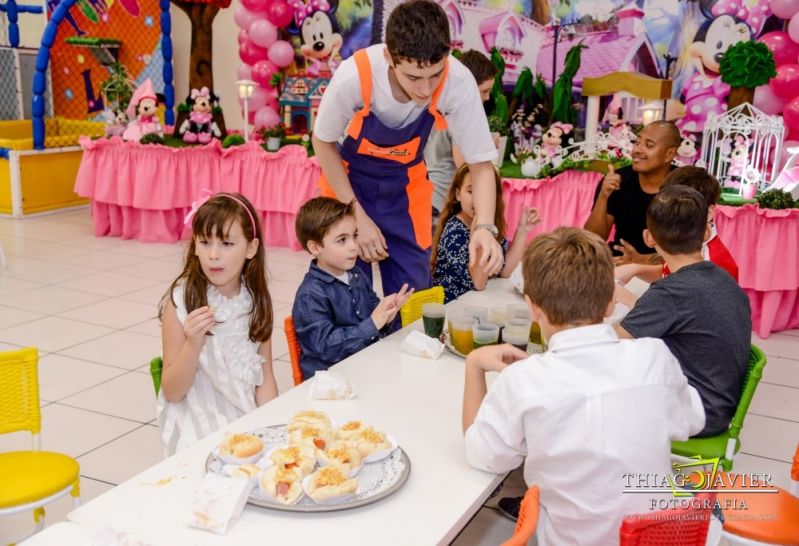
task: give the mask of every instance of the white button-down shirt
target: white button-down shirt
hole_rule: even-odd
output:
[[[670,474],[670,442],[699,432],[704,426],[704,411],[698,393],[689,385],[678,363],[661,339],[620,340],[610,326],[600,324],[561,331],[550,338],[547,352],[509,366],[496,378],[465,437],[467,459],[472,466],[498,474],[517,468],[526,457],[524,476],[528,485],[539,485],[541,510],[538,528],[539,546],[565,545],[602,546],[618,544],[620,523],[625,514],[650,513],[650,499],[663,496],[621,492],[629,486],[624,474],[655,473],[662,477]]]

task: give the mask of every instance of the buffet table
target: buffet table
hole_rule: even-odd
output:
[[[294,218],[299,207],[314,195],[321,170],[314,158],[308,158],[304,148],[297,145],[286,146],[276,153],[267,153],[254,141],[224,150],[216,139],[207,145],[181,148],[125,142],[115,138],[94,140],[83,138],[79,142],[84,150],[75,185],[76,194],[91,200],[95,236],[115,236],[147,242],[175,242],[184,236],[183,218],[204,189],[216,192],[240,192],[250,199],[261,217],[266,246],[300,249],[295,235]]]
[[[312,381],[305,382],[224,428],[228,431],[239,432],[287,422],[299,409],[325,410],[335,423],[359,418],[394,437],[410,458],[411,470],[407,482],[397,492],[373,504],[347,510],[324,513],[284,512],[247,505],[237,524],[223,537],[185,525],[193,496],[204,475],[206,458],[223,437],[223,431],[213,434],[71,512],[69,520],[89,527],[106,527],[130,533],[153,546],[245,544],[266,543],[335,545],[372,544],[449,544],[474,515],[504,477],[472,469],[465,461],[461,416],[464,376],[464,360],[446,351],[437,361],[411,356],[401,351],[401,343],[411,329],[422,330],[421,320],[350,357],[332,368],[352,381],[359,395],[352,401],[311,401],[307,395]],[[523,301],[506,279],[491,280],[485,292],[472,292],[458,300],[459,304],[495,306]]]

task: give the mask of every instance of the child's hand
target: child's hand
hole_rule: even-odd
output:
[[[528,357],[527,353],[509,344],[504,344],[484,347],[471,351],[467,357],[467,365],[475,366],[485,372],[492,371],[500,372],[509,365],[519,360],[525,359]]]
[[[533,207],[525,207],[524,211],[517,227],[516,234],[519,235],[526,235],[535,226],[541,222],[541,218],[538,209]]]
[[[373,311],[371,317],[375,325],[378,330],[382,329],[396,314],[396,302],[395,304],[396,295],[394,294],[382,298]]]
[[[399,311],[413,293],[414,289],[408,290],[408,286],[406,282],[398,293],[389,296],[386,298],[393,298],[393,302],[388,310],[388,314],[387,323],[393,321]]]
[[[618,265],[615,267],[614,274],[615,279],[624,283],[625,284],[629,282],[633,277],[637,276],[639,272],[639,268],[637,264],[624,264],[622,265]]]
[[[187,315],[183,325],[184,333],[189,343],[197,348],[201,347],[204,343],[206,333],[215,325],[215,320],[213,310],[208,306],[204,306],[193,311]]]

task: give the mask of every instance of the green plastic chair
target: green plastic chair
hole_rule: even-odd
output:
[[[156,396],[158,395],[160,389],[161,381],[161,375],[163,366],[163,362],[160,356],[152,359],[150,363],[150,373],[152,378]]]
[[[705,458],[712,458],[719,457],[719,463],[725,471],[731,471],[735,454],[740,450],[740,442],[739,438],[750,404],[761,378],[767,361],[766,356],[758,347],[752,345],[750,350],[749,365],[740,400],[728,430],[716,436],[699,438],[692,438],[686,441],[678,441],[672,442],[671,450],[673,454],[688,458],[699,455]]]

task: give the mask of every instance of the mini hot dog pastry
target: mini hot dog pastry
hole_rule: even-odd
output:
[[[336,467],[327,466],[320,469],[309,477],[306,491],[311,498],[316,501],[321,501],[353,494],[357,491],[358,483],[357,479],[349,479]]]
[[[289,433],[289,445],[307,446],[314,449],[325,450],[332,441],[332,434],[329,429],[321,429],[317,427],[306,426],[296,429]]]
[[[299,468],[287,469],[281,465],[275,465],[266,471],[261,481],[264,492],[271,496],[283,504],[292,504],[298,500],[302,493],[301,481],[302,477]]]
[[[287,469],[298,468],[303,477],[313,472],[316,462],[314,452],[316,451],[307,446],[294,445],[283,448],[277,449],[271,453],[270,458],[276,465],[282,465]]]
[[[329,417],[323,412],[308,410],[299,412],[293,416],[287,427],[288,432],[291,432],[295,430],[306,426],[310,426],[322,429],[330,429],[332,426]]]
[[[327,450],[318,452],[318,459],[322,464],[339,468],[344,475],[349,476],[352,470],[360,467],[362,463],[362,458],[358,450],[342,442],[335,443]]]
[[[355,441],[358,450],[363,457],[367,457],[375,452],[391,448],[391,444],[387,439],[385,434],[368,427],[361,431],[361,432]]]
[[[245,458],[253,456],[263,450],[264,446],[263,441],[259,438],[255,436],[246,434],[232,434],[225,437],[219,448],[220,455],[226,455],[238,458]]]

